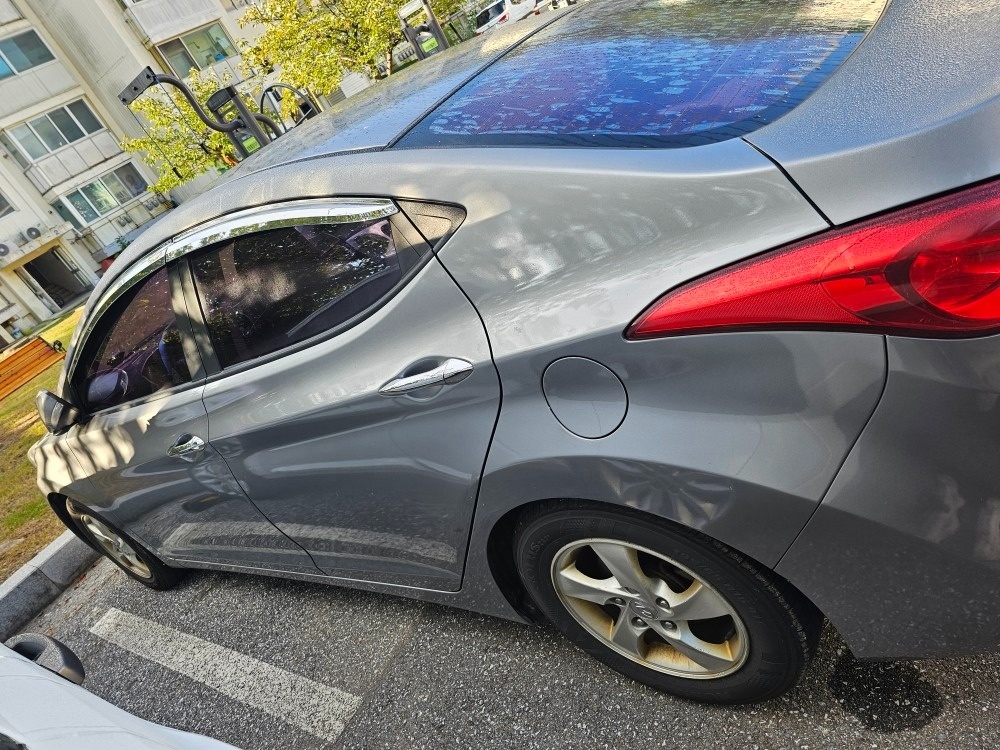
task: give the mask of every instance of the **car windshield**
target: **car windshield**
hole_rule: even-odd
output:
[[[502,0],[494,4],[479,12],[479,13],[476,17],[476,28],[480,28],[501,15],[503,11],[504,5]]]

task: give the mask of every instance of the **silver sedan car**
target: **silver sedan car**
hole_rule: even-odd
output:
[[[503,28],[419,64],[280,138],[142,235],[111,267],[89,301],[56,393],[41,393],[38,403],[50,433],[32,449],[40,488],[67,525],[141,583],[165,589],[190,568],[253,572],[389,592],[522,621],[546,621],[608,666],[656,688],[705,702],[736,703],[771,699],[797,684],[827,618],[860,658],[934,657],[997,647],[1000,642],[1000,147],[1000,3],[927,0],[598,0]]]

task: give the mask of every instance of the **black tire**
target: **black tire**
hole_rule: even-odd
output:
[[[611,668],[646,685],[690,700],[720,704],[745,704],[773,699],[795,686],[811,659],[824,621],[818,611],[786,582],[728,547],[689,529],[624,509],[609,509],[571,500],[533,509],[520,518],[514,534],[515,559],[523,583],[541,612],[573,643]],[[666,673],[618,652],[585,627],[561,600],[553,582],[553,562],[559,552],[585,540],[608,540],[646,549],[675,561],[709,585],[740,619],[743,630],[742,663],[717,677],[699,678]],[[610,618],[631,617],[635,610],[603,605]],[[642,552],[640,566],[648,566],[653,559]],[[727,637],[732,637],[737,620],[731,618]],[[656,632],[642,637],[657,640]],[[678,627],[665,619],[665,627]],[[631,620],[642,625],[643,619]]]
[[[152,589],[159,590],[167,590],[178,584],[186,575],[186,570],[168,567],[144,547],[105,518],[71,499],[66,500],[66,509],[75,527],[94,549],[101,553],[122,570],[127,576]],[[94,519],[120,538],[123,542],[145,567],[124,564],[109,552],[108,545],[97,536],[88,523],[88,519]]]

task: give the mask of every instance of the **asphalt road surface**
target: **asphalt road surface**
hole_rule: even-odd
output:
[[[551,629],[519,625],[443,607],[328,586],[233,574],[194,573],[173,592],[154,592],[132,582],[104,560],[24,630],[48,633],[66,642],[85,662],[89,690],[142,718],[221,739],[248,750],[312,750],[320,748],[545,748],[660,748],[800,748],[1000,748],[1000,655],[943,661],[907,663],[863,663],[855,661],[833,631],[827,627],[819,653],[802,685],[784,698],[765,705],[735,708],[706,707],[671,698],[621,677],[572,647]]]

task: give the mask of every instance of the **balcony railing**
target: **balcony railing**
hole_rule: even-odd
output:
[[[112,133],[104,130],[75,142],[60,149],[56,152],[38,160],[25,170],[25,174],[39,191],[44,194],[53,187],[100,164],[122,152]]]
[[[78,84],[73,75],[60,60],[53,60],[14,76],[10,76],[0,81],[0,116],[5,118],[18,114],[59,94],[78,88]]]
[[[125,12],[134,24],[151,44],[158,44],[210,23],[221,18],[223,6],[215,0],[144,0],[128,6]]]

